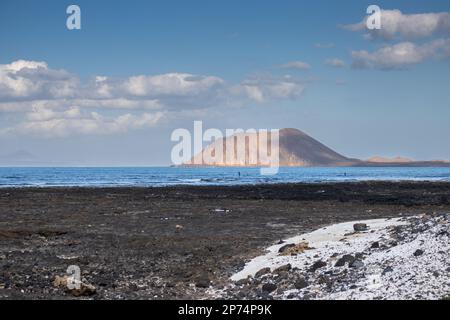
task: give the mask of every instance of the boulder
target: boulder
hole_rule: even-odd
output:
[[[296,280],[294,284],[295,289],[299,290],[302,289],[303,289],[309,286],[309,284],[306,280],[305,278],[300,278]]]
[[[278,275],[278,273],[290,271],[292,268],[291,264],[287,264],[282,266],[281,266],[277,268],[273,271],[273,273],[277,273]]]
[[[357,223],[353,225],[353,228],[355,232],[359,232],[366,231],[368,228],[367,224],[363,223]]]
[[[275,291],[277,289],[277,285],[272,283],[267,283],[263,284],[262,288],[263,292],[265,292],[269,293]]]
[[[335,267],[341,267],[345,266],[346,263],[351,264],[355,259],[355,257],[351,255],[347,254],[343,256],[336,262]]]
[[[327,264],[327,263],[321,260],[316,261],[312,266],[311,266],[309,270],[310,272],[314,272],[318,269],[325,267]]]
[[[258,278],[271,272],[271,269],[268,267],[260,269],[257,273],[256,271],[255,278]]]

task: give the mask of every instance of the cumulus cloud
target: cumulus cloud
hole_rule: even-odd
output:
[[[130,77],[124,84],[124,88],[129,94],[137,96],[169,96],[185,96],[198,95],[223,85],[224,81],[218,77],[208,76],[197,76],[189,74],[175,73],[170,73],[168,74],[153,76],[143,76],[145,75]]]
[[[74,95],[78,86],[78,78],[63,70],[50,70],[45,62],[19,60],[8,64],[0,65],[0,97],[1,101],[38,99],[43,98],[67,98]]]
[[[340,68],[345,67],[345,63],[344,61],[337,58],[333,58],[325,60],[325,64],[329,66],[335,67],[336,68]]]
[[[450,38],[446,39],[439,39],[420,45],[410,42],[404,42],[393,45],[385,46],[373,52],[369,52],[364,50],[352,52],[352,57],[353,59],[352,66],[356,68],[371,68],[385,70],[400,69],[404,69],[416,64],[418,64],[430,58],[450,58]]]
[[[219,77],[206,75],[198,75],[186,73],[171,73],[155,75],[139,75],[122,78],[114,78],[98,75],[84,81],[76,75],[63,70],[52,69],[44,62],[19,60],[11,63],[0,65],[0,112],[16,112],[25,119],[19,125],[2,130],[2,133],[9,132],[29,133],[38,131],[50,136],[50,131],[59,136],[71,133],[112,133],[155,125],[164,115],[202,110],[215,107],[234,105],[242,105],[249,102],[262,103],[277,99],[297,99],[305,89],[303,83],[290,76],[275,78],[270,76],[250,78],[239,83],[229,83]],[[298,61],[290,67],[299,68],[308,68],[308,64],[303,64]],[[104,115],[115,113],[114,117]],[[120,112],[127,112],[121,115],[116,115]]]
[[[24,121],[15,126],[3,129],[3,133],[38,134],[48,137],[63,137],[72,134],[99,134],[122,133],[132,129],[151,127],[155,126],[164,116],[163,112],[149,113],[145,113],[137,115],[129,113],[113,117],[106,117],[96,112],[84,112],[79,108],[73,107],[63,111],[56,111],[49,109],[39,107],[26,114]]]
[[[299,61],[294,61],[286,63],[282,65],[281,64],[281,68],[288,69],[307,70],[311,68],[311,66],[305,62]]]
[[[359,23],[342,26],[344,29],[357,32],[366,32],[366,37],[372,39],[380,39],[389,40],[397,38],[408,40],[416,38],[431,37],[429,36],[450,33],[450,12],[430,13],[404,14],[399,10],[381,10],[381,29],[377,30],[368,30],[366,27],[367,16]]]
[[[287,99],[291,100],[299,98],[303,93],[305,88],[304,83],[288,75],[278,78],[269,76],[255,77],[243,81],[240,85],[233,88],[234,94],[240,94],[245,96],[252,100],[260,103],[272,100],[282,100]]]

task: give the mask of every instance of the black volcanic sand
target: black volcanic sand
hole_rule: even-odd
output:
[[[346,221],[450,211],[450,183],[403,182],[399,183],[377,182],[331,184],[298,184],[226,187],[195,187],[187,186],[160,188],[46,188],[0,189],[0,298],[51,299],[75,298],[63,289],[54,288],[52,283],[56,275],[64,275],[68,265],[78,265],[87,281],[97,287],[97,292],[90,298],[99,299],[188,299],[209,297],[204,287],[211,281],[211,285],[221,288],[232,273],[237,271],[251,258],[262,253],[263,248],[283,238],[310,231],[325,225]],[[232,210],[227,213],[215,209]]]

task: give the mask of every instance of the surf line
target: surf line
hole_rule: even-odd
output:
[[[200,315],[204,316],[208,319],[211,314],[213,307],[191,306],[188,305],[188,304],[184,304],[186,305],[184,306],[179,307],[178,314],[181,315]]]

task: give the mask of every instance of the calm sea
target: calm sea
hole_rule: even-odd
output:
[[[450,168],[331,168],[280,168],[279,174],[271,176],[261,176],[258,168],[202,168],[140,167],[106,168],[98,167],[80,168],[76,167],[66,168],[44,168],[0,167],[0,187],[47,186],[90,186],[94,187],[107,186],[159,186],[182,185],[232,185],[274,183],[304,182],[309,183],[379,180],[394,181],[409,180],[428,181],[450,181]]]

